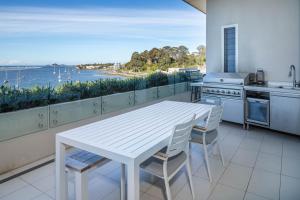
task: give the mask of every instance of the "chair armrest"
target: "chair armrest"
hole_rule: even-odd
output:
[[[206,132],[208,130],[204,127],[194,126],[193,129],[194,130],[202,132]]]
[[[165,161],[169,158],[168,157],[166,154],[161,152],[158,152],[154,155],[152,156],[154,157],[161,160]]]

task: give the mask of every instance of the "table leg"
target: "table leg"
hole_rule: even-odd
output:
[[[139,170],[139,165],[132,163],[127,166],[128,176],[127,178],[128,182],[128,190],[127,194],[128,196],[128,200],[139,200],[140,198],[140,183]]]
[[[121,166],[121,200],[126,200],[126,182],[125,184],[126,180],[125,173],[126,173],[125,168],[125,164],[122,163]]]
[[[65,170],[65,158],[66,146],[58,141],[57,139],[56,142],[56,157],[55,161],[56,167],[56,200],[66,200],[67,198],[67,182]]]

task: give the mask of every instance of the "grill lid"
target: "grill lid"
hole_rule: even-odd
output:
[[[248,79],[249,73],[220,73],[210,72],[212,73],[207,73],[205,77],[204,75],[203,82],[206,83],[214,83],[225,84],[242,85],[246,85],[248,81]]]

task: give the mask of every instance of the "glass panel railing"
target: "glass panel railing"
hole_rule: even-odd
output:
[[[187,78],[185,73],[179,73],[181,72],[177,73],[174,75],[175,81],[174,80],[175,84],[175,94],[183,93],[183,92],[187,91]]]
[[[32,133],[48,129],[48,117],[49,115],[48,110],[48,106],[44,107],[41,107],[23,110],[15,112],[11,112],[5,113],[0,114],[0,141],[6,140]]]
[[[0,129],[2,136],[0,139],[5,139],[15,137],[37,131],[47,129],[49,124],[50,128],[56,127],[65,124],[70,123],[108,113],[118,111],[137,105],[153,101],[159,98],[163,98],[181,93],[187,90],[186,77],[182,74],[153,73],[147,76],[123,79],[108,79],[79,83],[81,82],[69,82],[53,87],[37,87],[26,89],[20,89],[5,87],[0,87],[0,112],[11,112],[11,116],[7,117],[19,125],[15,127],[10,124],[6,125],[6,120],[1,120]],[[30,108],[46,106],[48,105],[49,113],[43,113],[43,116],[48,116],[46,122],[34,121],[34,117],[29,117],[29,121],[24,124],[19,122],[22,118],[26,118],[25,113],[15,117],[11,111],[21,110],[20,113],[32,112]],[[5,114],[1,114],[2,119],[4,119]]]
[[[93,117],[100,116],[101,112],[101,97],[96,97],[98,98],[93,98],[76,101],[70,102],[51,105],[50,105],[49,109],[50,115],[50,126],[51,128],[70,123],[74,122]]]
[[[130,92],[118,93],[110,95],[103,96],[102,99],[102,114],[104,114],[117,111],[130,107],[134,105],[134,91],[132,91]]]
[[[135,79],[133,78],[122,79],[124,80],[116,79],[110,79],[102,80],[101,83],[102,106],[102,113],[104,114],[116,111],[130,107],[134,105],[134,97]]]
[[[135,105],[137,105],[152,101],[156,99],[157,99],[157,92],[156,81],[152,79],[150,79],[146,77],[136,77],[135,80]]]
[[[158,77],[158,98],[163,98],[174,95],[174,74],[160,74]]]

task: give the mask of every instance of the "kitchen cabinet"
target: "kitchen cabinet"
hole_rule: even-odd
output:
[[[282,93],[271,93],[270,100],[270,128],[276,130],[293,134],[300,135],[300,94]]]

